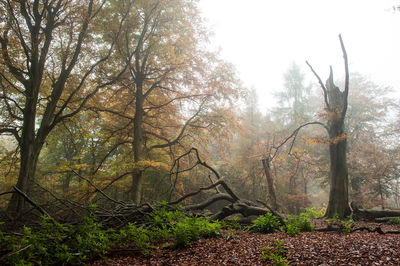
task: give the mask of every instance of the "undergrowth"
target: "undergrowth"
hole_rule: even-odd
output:
[[[266,233],[271,233],[280,229],[281,224],[278,218],[271,213],[267,213],[264,215],[260,216],[256,219],[252,221],[252,226],[249,231],[255,232]]]
[[[235,238],[234,230],[243,229],[237,218],[227,221],[210,221],[208,217],[188,217],[183,210],[172,210],[164,203],[148,217],[147,226],[137,226],[133,224],[129,224],[123,228],[118,230],[104,228],[92,214],[84,217],[78,225],[68,225],[60,223],[49,217],[42,215],[39,225],[34,227],[26,226],[16,233],[10,233],[0,232],[0,265],[41,265],[84,264],[93,259],[103,258],[111,252],[124,249],[135,250],[145,256],[150,256],[157,243],[165,243],[164,246],[174,248],[185,247],[202,237],[213,237],[219,235],[222,229],[230,230],[227,240]],[[259,216],[252,224],[249,231],[265,233],[270,233],[280,230],[292,236],[305,231],[314,231],[314,226],[311,225],[311,218],[319,217],[320,213],[313,209],[308,209],[298,216],[291,216],[283,220],[270,213]],[[279,265],[286,265],[286,260],[279,251],[280,243],[275,241],[274,248],[265,248],[262,256],[273,260]],[[345,222],[343,230],[347,228]]]
[[[271,241],[272,241],[272,245],[268,245],[262,248],[261,251],[261,258],[264,260],[268,261],[273,262],[275,266],[284,266],[289,265],[289,261],[287,259],[287,251],[285,247],[285,241],[272,238]]]
[[[396,217],[391,219],[388,221],[388,222],[392,224],[395,224],[400,225],[400,217]]]
[[[153,213],[149,220],[150,227],[145,228],[129,224],[120,230],[106,229],[99,223],[93,215],[85,216],[79,225],[65,225],[57,222],[53,219],[46,216],[41,217],[39,226],[31,227],[25,226],[20,232],[9,234],[0,231],[0,265],[80,265],[97,258],[104,258],[111,250],[128,249],[136,250],[146,256],[151,255],[155,243],[172,241],[172,247],[176,248],[186,246],[201,237],[209,237],[218,235],[222,227],[218,221],[212,222],[206,218],[196,217],[186,217],[183,211],[172,211],[163,207]]]
[[[267,213],[264,215],[262,215],[252,222],[252,226],[249,231],[255,232],[266,233],[270,233],[274,232],[278,230],[285,232],[289,235],[292,236],[299,234],[302,232],[311,232],[315,230],[315,226],[311,225],[311,219],[309,213],[302,213],[298,216],[292,215],[285,219],[283,225],[278,218],[271,213]]]
[[[353,219],[349,216],[344,219],[340,219],[338,215],[335,215],[334,218],[331,218],[327,219],[327,222],[339,225],[340,227],[341,232],[348,234],[352,232],[353,232],[355,224]]]

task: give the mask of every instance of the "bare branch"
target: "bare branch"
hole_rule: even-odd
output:
[[[168,101],[167,102],[160,105],[155,106],[145,107],[142,109],[146,110],[150,110],[162,108],[177,100],[192,98],[196,97],[213,96],[210,94],[198,94],[196,95],[190,95],[177,97]]]
[[[203,104],[204,104],[206,99],[204,99],[202,103],[196,113],[186,121],[177,137],[174,140],[170,141],[169,141],[165,144],[154,145],[149,148],[149,149],[162,148],[169,147],[177,143],[182,137],[187,127],[194,118],[197,117],[200,112],[201,112]]]
[[[298,133],[299,133],[300,129],[306,126],[311,125],[320,125],[326,129],[329,134],[329,130],[328,127],[324,124],[320,122],[315,121],[313,122],[309,122],[302,125],[301,125],[293,131],[291,135],[287,137],[284,141],[279,144],[278,146],[274,147],[275,151],[272,157],[271,156],[271,160],[275,157],[279,149],[284,145],[291,139],[293,138],[290,149],[289,150],[289,155],[291,151]]]
[[[20,137],[16,128],[12,128],[4,127],[5,128],[0,128],[0,136],[3,133],[9,133],[13,135],[18,143],[22,142],[21,141],[21,137]]]
[[[126,176],[137,172],[136,170],[134,171],[129,171],[122,174],[115,178],[108,184],[104,187],[103,188],[102,190],[105,190],[112,185],[112,184]]]
[[[178,204],[188,198],[194,196],[198,194],[202,191],[209,190],[214,188],[220,185],[222,185],[222,183],[225,183],[223,179],[221,179],[207,187],[200,187],[197,191],[190,193],[187,194],[175,201],[167,203],[169,204],[167,205],[174,205]],[[232,197],[228,194],[223,194],[219,196],[225,195],[224,199],[228,200],[232,202],[235,202],[233,201],[232,201]]]
[[[117,204],[121,204],[124,205],[124,203],[120,201],[118,201],[114,199],[109,196],[95,185],[88,179],[84,177],[75,171],[76,170],[70,169],[75,175],[84,180],[90,185],[94,188],[95,188],[95,190],[101,194],[109,200]]]
[[[325,103],[329,111],[330,110],[331,110],[328,100],[327,89],[319,76],[315,71],[311,65],[310,65],[308,61],[306,61],[307,66],[308,65],[310,69],[316,77],[318,80],[321,87],[323,91]]]
[[[220,180],[222,179],[216,170],[210,166],[205,162],[201,160],[198,150],[196,148],[192,147],[189,151],[182,155],[177,158],[179,159],[175,160],[174,164],[174,166],[176,161],[179,160],[185,156],[189,155],[192,152],[194,152],[197,159],[196,165],[197,164],[199,164],[208,169],[215,175],[218,180]],[[229,187],[225,182],[222,182],[220,183],[227,193],[231,196],[233,200],[237,201],[241,199],[237,196],[235,194]]]
[[[347,54],[342,38],[340,34],[339,33],[339,37],[342,51],[344,60],[345,70],[345,86],[343,94],[344,96],[344,104],[341,116],[341,119],[344,120],[345,114],[346,116],[348,102],[349,84],[349,76],[348,61]]]
[[[44,209],[34,202],[23,192],[15,186],[13,186],[13,189],[19,194],[28,202],[34,207],[38,209],[40,213],[49,217],[51,217]]]
[[[95,175],[109,156],[120,146],[125,144],[132,143],[129,141],[123,141],[116,143],[106,154],[100,162],[97,167],[93,173],[90,174]]]

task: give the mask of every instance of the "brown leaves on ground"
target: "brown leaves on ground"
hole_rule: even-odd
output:
[[[349,234],[345,234],[337,232],[308,232],[292,237],[280,232],[269,234],[252,233],[240,231],[226,231],[222,232],[221,236],[217,238],[202,239],[194,243],[190,247],[175,250],[161,245],[153,252],[153,256],[148,258],[135,254],[126,254],[113,257],[106,260],[97,262],[92,265],[272,265],[273,261],[266,261],[261,258],[261,248],[273,244],[272,239],[284,240],[290,265],[400,265],[400,234],[387,234],[369,233],[365,231],[359,231]],[[371,223],[356,223],[356,227],[367,226],[372,229],[381,226],[383,232],[400,230],[400,226],[375,224]],[[326,223],[319,221],[314,221],[317,227],[321,228]]]

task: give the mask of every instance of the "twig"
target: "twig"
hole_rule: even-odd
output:
[[[0,261],[4,260],[6,258],[21,252],[31,247],[33,245],[31,244],[28,245],[18,250],[10,252],[11,253],[6,254],[1,257],[0,256]]]

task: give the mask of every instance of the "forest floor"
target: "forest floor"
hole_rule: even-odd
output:
[[[400,265],[400,234],[380,234],[376,232],[358,231],[347,234],[339,232],[305,232],[295,236],[290,236],[282,232],[277,232],[269,234],[253,233],[241,231],[224,230],[218,238],[205,238],[193,243],[188,247],[180,249],[173,249],[164,243],[159,245],[153,252],[152,257],[146,257],[136,253],[123,252],[117,253],[105,260],[95,262],[91,265],[273,265],[275,261],[262,259],[262,248],[268,246],[273,247],[277,240],[283,240],[286,257],[291,265]],[[373,229],[379,227],[385,232],[400,230],[400,225],[383,224],[360,222],[356,222],[355,228],[364,226]],[[327,224],[323,219],[312,220],[316,228],[326,228]]]

